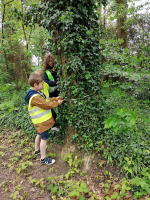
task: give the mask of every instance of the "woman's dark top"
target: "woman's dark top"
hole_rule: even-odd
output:
[[[57,72],[55,71],[53,71],[53,69],[49,67],[49,68],[46,69],[49,70],[51,74],[52,75],[54,80],[52,81],[50,81],[45,71],[43,74],[44,80],[50,87],[52,87],[58,85],[56,84],[57,82]]]
[[[45,71],[43,74],[44,80],[50,87],[57,86],[57,72],[56,71],[52,71],[54,70],[50,67],[47,67],[47,71],[48,69],[51,73],[51,75],[52,75],[54,80],[52,81],[50,81]],[[59,96],[59,91],[56,89],[54,92],[50,93],[50,97],[55,97]]]

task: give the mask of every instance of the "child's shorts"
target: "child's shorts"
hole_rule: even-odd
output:
[[[37,132],[37,134],[41,136],[41,139],[46,140],[49,138],[48,130],[40,134]]]

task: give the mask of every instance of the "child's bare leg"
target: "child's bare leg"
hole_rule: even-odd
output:
[[[37,134],[36,138],[35,139],[35,151],[38,151],[40,147],[41,137],[41,136]]]
[[[46,156],[46,150],[47,140],[45,140],[41,139],[40,146],[41,155],[41,159],[44,159]]]

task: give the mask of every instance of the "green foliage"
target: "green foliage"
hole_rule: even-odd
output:
[[[57,153],[48,153],[47,156],[52,158],[56,158],[58,155],[55,154]]]
[[[19,184],[15,186],[15,191],[17,188],[17,191],[12,192],[9,196],[9,197],[14,199],[18,199],[18,197],[19,191],[23,189],[21,183],[20,185],[19,181],[17,176],[16,179],[14,179],[12,183],[14,185],[17,181]],[[21,195],[20,198],[22,200],[23,200],[25,196],[29,195],[27,193],[23,193],[22,197]],[[7,192],[7,189],[9,188],[5,188],[5,192]]]
[[[140,178],[136,176],[135,178],[131,179],[132,189],[134,192],[134,199],[140,198],[144,195],[146,195],[150,193],[150,173],[147,172],[148,168],[142,168],[141,172],[140,173],[142,177]]]
[[[23,162],[23,161],[19,163],[19,167],[17,168],[16,169],[17,174],[21,173],[22,172],[26,172],[27,171],[29,166],[32,166],[32,162],[30,161]]]
[[[110,200],[115,199],[119,199],[117,200],[124,198],[132,198],[132,194],[134,199],[138,199],[142,198],[147,197],[150,191],[150,183],[149,178],[150,180],[150,174],[148,170],[148,168],[143,168],[141,169],[143,170],[139,171],[140,177],[136,176],[130,180],[125,178],[122,178],[122,180],[118,182],[120,183],[115,184],[114,183],[112,187],[111,180],[104,181],[106,182],[104,184],[102,181],[101,185],[103,189],[104,195],[105,195],[104,198]],[[112,190],[113,188],[114,193],[111,195],[109,191],[110,189]],[[129,193],[131,196],[129,197]]]
[[[49,35],[47,31],[43,28],[36,25],[31,21],[26,28],[24,20],[25,13],[29,10],[31,5],[33,5],[33,1],[23,1],[25,2],[17,1],[12,1],[10,3],[6,1],[0,3],[0,10],[2,14],[2,30],[0,36],[1,40],[1,44],[0,49],[1,53],[0,60],[1,58],[0,70],[1,74],[0,78],[0,82],[3,82],[11,84],[14,80],[16,90],[19,91],[28,78],[29,74],[31,73],[32,63],[32,59],[34,55],[38,57],[37,61],[39,67],[41,60],[46,48],[47,50],[49,48],[47,44],[48,44]],[[38,3],[38,1],[34,0],[34,3]]]
[[[59,77],[58,86],[62,96],[67,99],[77,99],[72,103],[68,102],[63,102],[63,105],[60,107],[58,112],[59,118],[58,120],[61,126],[61,134],[63,138],[66,134],[67,124],[74,129],[76,133],[76,137],[73,136],[72,141],[79,144],[78,149],[85,148],[87,151],[95,148],[95,142],[99,140],[100,135],[103,130],[103,114],[104,104],[101,91],[101,79],[102,75],[100,72],[101,68],[101,64],[99,59],[100,51],[99,39],[101,30],[99,30],[98,19],[97,13],[95,11],[98,5],[93,0],[83,2],[79,0],[75,2],[71,0],[67,1],[60,1],[56,3],[55,1],[41,1],[39,5],[35,4],[28,10],[24,19],[27,24],[33,19],[50,32],[51,36],[50,43],[50,51],[55,55],[57,63],[58,63],[56,67]],[[64,74],[62,74],[62,70],[65,70]],[[93,145],[89,146],[92,142],[93,140]],[[60,58],[60,54],[63,56]],[[103,1],[104,5],[105,1]]]
[[[28,134],[30,138],[34,139],[37,133],[31,120],[27,110],[28,106],[25,101],[24,99],[25,93],[23,90],[22,93],[16,93],[16,97],[13,97],[12,103],[10,108],[8,103],[7,106],[8,107],[4,107],[1,109],[0,122],[1,126],[8,128],[12,127],[16,127],[23,130]],[[21,145],[25,145],[28,143],[28,139],[25,140],[27,141],[21,141],[20,147]]]
[[[44,190],[46,186],[43,184],[43,182],[44,178],[39,179],[41,180],[33,179],[31,178],[33,177],[29,177],[30,182],[33,184],[35,184],[35,186],[40,185],[40,187]]]
[[[0,152],[0,156],[4,157],[5,153],[1,151]]]
[[[108,147],[103,150],[103,157],[108,159],[108,163],[112,163],[113,159],[119,165],[121,166],[125,174],[132,177],[144,166],[149,166],[149,142],[148,144],[149,138],[149,119],[142,115],[142,111],[146,109],[146,107],[142,106],[142,110],[137,106],[137,101],[133,98],[131,101],[132,103],[135,102],[132,106],[132,110],[130,107],[130,100],[127,99],[128,94],[120,92],[122,90],[116,89],[111,93],[111,97],[107,99],[108,104],[109,108],[109,117],[105,121],[105,133],[101,137],[101,141]],[[123,109],[122,107],[122,102],[125,102]],[[120,106],[120,109],[116,110],[116,102],[118,109]]]
[[[74,161],[72,157],[73,153],[70,153],[64,157],[63,160],[66,160],[64,161],[68,162],[69,166],[71,167],[75,167],[76,168],[80,166],[81,166],[83,159],[81,160],[77,160],[77,155],[74,159]]]
[[[138,35],[143,36],[142,43],[138,42],[138,48],[131,42],[128,48],[123,49],[119,47],[123,40],[114,40],[115,34],[111,39],[105,40],[100,40],[100,36],[105,32],[99,28],[97,10],[98,8],[94,1],[76,1],[68,0],[57,2],[53,0],[51,2],[47,1],[42,1],[38,4],[33,4],[23,15],[19,6],[13,6],[17,19],[25,25],[30,27],[25,30],[29,33],[32,26],[39,27],[34,23],[38,22],[41,27],[32,35],[30,44],[34,45],[35,49],[30,48],[35,55],[40,56],[44,50],[49,50],[55,55],[57,63],[56,68],[59,75],[58,85],[62,95],[66,100],[77,99],[74,101],[67,101],[59,108],[57,121],[61,129],[60,133],[55,133],[50,130],[50,141],[55,142],[64,143],[64,139],[67,134],[67,124],[75,130],[72,138],[72,142],[77,143],[79,150],[83,149],[87,151],[95,151],[102,154],[104,159],[99,162],[100,167],[106,164],[112,165],[115,161],[125,175],[132,178],[130,182],[125,179],[116,187],[120,189],[121,193],[116,192],[110,197],[106,196],[110,187],[109,183],[103,183],[102,185],[105,190],[106,199],[119,199],[125,197],[129,189],[133,193],[136,200],[149,192],[149,169],[145,171],[145,167],[149,168],[150,158],[150,151],[149,142],[150,136],[149,119],[150,75],[149,71],[150,63],[149,52],[150,52],[148,44],[143,42],[148,40],[149,36],[144,31]],[[0,92],[1,100],[0,108],[1,112],[0,119],[0,125],[7,127],[15,127],[23,129],[31,138],[35,138],[36,132],[27,111],[27,106],[23,99],[25,88],[19,93],[14,93],[15,83],[2,85]],[[76,183],[70,179],[77,174],[84,175],[78,168],[82,163],[70,154],[63,159],[69,164],[70,168],[69,172],[62,177],[58,177],[59,181],[52,177],[49,178],[50,184],[49,189],[53,195],[52,199],[56,199],[59,195],[78,197],[82,200],[89,191],[84,182]],[[17,170],[17,174],[27,170],[27,164],[23,163]],[[8,71],[5,76],[1,76],[0,80],[2,83],[8,79]],[[28,144],[29,140],[23,140],[20,144],[20,148]],[[130,18],[126,25],[134,24],[137,20]],[[31,179],[33,183],[38,185],[42,184],[42,180],[37,180]],[[12,170],[14,165],[11,163],[8,167]],[[14,23],[9,22],[6,24],[12,27]],[[14,163],[18,160],[13,158],[10,161]],[[110,26],[111,31],[117,30],[114,27]],[[28,51],[26,56],[31,57],[31,53]],[[26,159],[31,160],[32,156],[26,156]],[[102,73],[103,73],[103,84],[101,86]],[[110,175],[106,169],[105,176]],[[16,156],[21,157],[20,151]],[[139,22],[145,18],[138,18]],[[15,67],[11,62],[10,67]],[[130,34],[130,29],[128,38],[131,39]],[[5,156],[1,150],[1,156]],[[130,9],[131,14],[134,9]],[[44,34],[44,40],[41,39]],[[8,44],[6,49],[10,48]],[[18,32],[17,38],[20,36]],[[12,34],[12,38],[16,37]],[[7,164],[3,163],[4,167]],[[16,194],[13,194],[14,199]],[[107,3],[103,1],[103,4]]]
[[[105,132],[101,136],[101,143],[107,147],[103,150],[103,157],[111,163],[114,161],[121,166],[125,174],[132,177],[144,166],[149,166],[149,145],[148,143],[150,135],[149,134],[149,89],[149,78],[150,80],[149,67],[149,55],[141,51],[140,56],[135,55],[131,55],[130,49],[123,49],[119,47],[121,41],[117,41],[110,39],[106,41],[101,39],[101,44],[103,49],[102,56],[103,65],[102,66],[102,70],[104,75],[103,80],[105,80],[103,83],[103,93],[105,100],[106,105],[105,116]],[[128,158],[128,162],[126,162]]]
[[[104,93],[106,101],[106,112],[107,118],[105,121],[105,128],[110,128],[113,130],[109,130],[102,136],[102,140],[107,146],[107,150],[104,150],[104,157],[109,159],[110,155],[114,161],[115,160],[122,166],[125,173],[132,176],[136,173],[137,175],[137,170],[143,166],[144,164],[148,165],[149,161],[145,156],[148,156],[149,146],[147,141],[149,140],[149,126],[148,128],[149,118],[148,120],[149,115],[146,111],[146,107],[148,107],[148,101],[137,101],[137,96],[138,94],[138,99],[143,100],[147,99],[149,94],[145,90],[146,83],[148,86],[149,74],[147,70],[143,71],[148,79],[144,79],[144,75],[139,72],[136,67],[136,73],[134,68],[138,63],[138,58],[134,57],[129,57],[126,53],[130,50],[121,50],[121,55],[116,53],[116,51],[108,51],[108,46],[106,46],[107,55],[106,58],[109,59],[110,64],[109,62],[103,64],[103,70],[109,77],[109,83],[104,81]],[[122,164],[126,162],[123,161],[125,156],[129,156],[131,160],[130,166],[126,164]],[[116,48],[115,41],[109,41],[111,48],[117,50]],[[116,62],[121,64],[116,66]],[[120,62],[119,58],[121,58],[121,62]],[[141,87],[139,91],[139,86]],[[141,114],[144,113],[144,115]]]
[[[54,195],[53,198],[54,199],[58,196],[63,198],[64,197],[68,196],[73,197],[77,197],[82,200],[82,199],[86,199],[86,196],[89,197],[94,200],[94,199],[98,199],[98,197],[90,191],[87,185],[84,181],[80,180],[81,181],[74,181],[71,176],[75,176],[77,172],[78,173],[80,172],[80,174],[81,175],[87,173],[85,171],[81,172],[80,171],[79,168],[81,166],[82,160],[78,160],[76,156],[73,160],[73,155],[74,154],[70,153],[64,157],[63,160],[64,160],[69,164],[70,168],[69,172],[66,174],[61,176],[53,177],[48,177],[48,179],[50,183],[50,185],[48,189]]]
[[[9,196],[11,198],[12,196],[13,199],[17,199],[17,197],[18,191],[16,191]]]
[[[72,156],[74,154],[70,153],[64,157],[63,160],[67,162],[71,168],[70,169],[69,171],[65,176],[66,179],[70,179],[68,178],[71,177],[75,175],[75,174],[80,172],[80,170],[78,168],[82,165],[83,159],[82,160],[78,160],[76,155],[73,159]],[[82,173],[80,173],[80,175],[84,174],[84,172]]]

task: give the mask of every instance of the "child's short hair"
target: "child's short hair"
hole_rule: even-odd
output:
[[[34,74],[30,75],[30,76],[28,80],[29,85],[32,87],[34,87],[35,82],[37,85],[42,82],[43,82],[43,78],[39,75],[37,74]]]
[[[41,70],[40,69],[36,69],[34,72],[34,74],[37,74],[41,76],[42,78],[43,76],[43,74]]]

